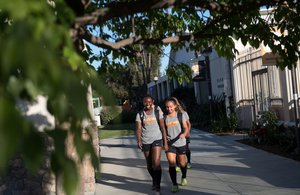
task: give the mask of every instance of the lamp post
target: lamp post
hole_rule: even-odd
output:
[[[210,61],[209,57],[212,52],[212,47],[209,47],[205,49],[200,53],[205,57],[206,74],[206,79],[208,86],[208,96],[209,104],[210,116],[210,120],[211,122],[213,118],[212,109],[212,89],[211,80],[210,65]]]
[[[155,95],[156,93],[155,98],[157,101],[158,103],[158,89],[157,84],[158,78],[156,75],[153,79],[155,84]]]
[[[292,84],[293,96],[294,108],[295,118],[296,136],[297,145],[296,152],[298,155],[300,152],[300,138],[299,117],[299,113],[298,98],[297,81],[296,77],[296,73],[295,66],[293,66],[291,70]]]

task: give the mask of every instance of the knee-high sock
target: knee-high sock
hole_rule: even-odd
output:
[[[155,185],[155,180],[154,182],[155,178],[154,171],[152,167],[147,167],[147,169],[152,178],[153,185]]]
[[[155,183],[156,189],[160,189],[160,185],[161,181],[162,170],[160,169],[156,170],[154,170],[155,179]]]
[[[189,148],[187,151],[186,149],[187,162],[190,163],[192,162],[190,162],[191,158],[191,152]]]
[[[169,166],[169,174],[172,181],[173,185],[178,185],[177,182],[177,177],[176,168],[174,167]]]
[[[179,162],[178,155],[176,155],[176,166],[180,167],[179,166]]]
[[[182,174],[182,178],[186,178],[187,172],[187,165],[183,166],[185,167],[180,167],[181,169]]]

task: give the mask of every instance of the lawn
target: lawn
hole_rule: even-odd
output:
[[[135,124],[133,123],[128,123],[124,124],[110,124],[103,127],[99,128],[99,137],[100,139],[113,138],[120,137],[124,136],[135,135]]]

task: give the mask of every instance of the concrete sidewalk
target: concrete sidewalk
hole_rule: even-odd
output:
[[[245,194],[296,195],[300,195],[300,162],[289,159],[260,150],[254,148],[234,141],[240,138],[234,138],[230,136],[218,136],[202,131],[196,129],[192,129],[190,148],[192,152],[192,168],[188,170],[187,176],[188,182],[188,186],[180,187],[180,191],[176,194],[201,195],[206,195],[221,194],[219,195]],[[96,195],[139,195],[154,194],[151,190],[151,179],[146,168],[146,163],[143,154],[136,146],[136,141],[134,136],[127,137],[101,140],[101,178],[96,185]],[[162,152],[162,164],[163,172],[162,176],[161,193],[163,195],[174,194],[170,192],[171,185],[171,181],[169,177],[167,160],[164,152]],[[181,175],[179,172],[177,176],[179,183]]]

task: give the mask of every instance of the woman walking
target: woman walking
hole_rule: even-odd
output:
[[[170,177],[172,181],[172,187],[171,191],[175,193],[179,191],[177,180],[176,165],[176,155],[178,155],[178,159],[180,168],[182,173],[181,184],[182,186],[187,185],[187,181],[186,177],[187,173],[186,152],[186,137],[189,133],[189,128],[188,128],[186,115],[183,115],[179,110],[179,106],[176,100],[172,97],[167,99],[165,103],[166,109],[168,113],[165,118],[165,124],[167,132],[168,146],[168,150],[166,150],[166,153],[169,164],[169,171]]]
[[[163,113],[161,109],[157,106],[154,106],[153,102],[153,98],[148,95],[143,98],[143,103],[144,107],[142,111],[139,112],[136,116],[136,131],[137,145],[144,153],[147,165],[147,169],[152,178],[152,190],[155,190],[158,195],[160,194],[160,187],[162,170],[161,169],[161,156],[162,146],[164,145],[167,151],[167,146],[166,131],[164,126]]]
[[[175,97],[171,97],[175,100],[178,107],[178,112],[180,112],[184,115],[187,120],[186,120],[188,128],[188,131],[186,139],[186,151],[187,163],[187,167],[188,169],[192,167],[191,162],[191,151],[189,146],[190,142],[190,135],[191,125],[190,121],[189,116],[185,108],[185,107],[182,102],[181,102]],[[178,158],[176,158],[176,170],[177,172],[180,171],[180,167],[179,165]]]

